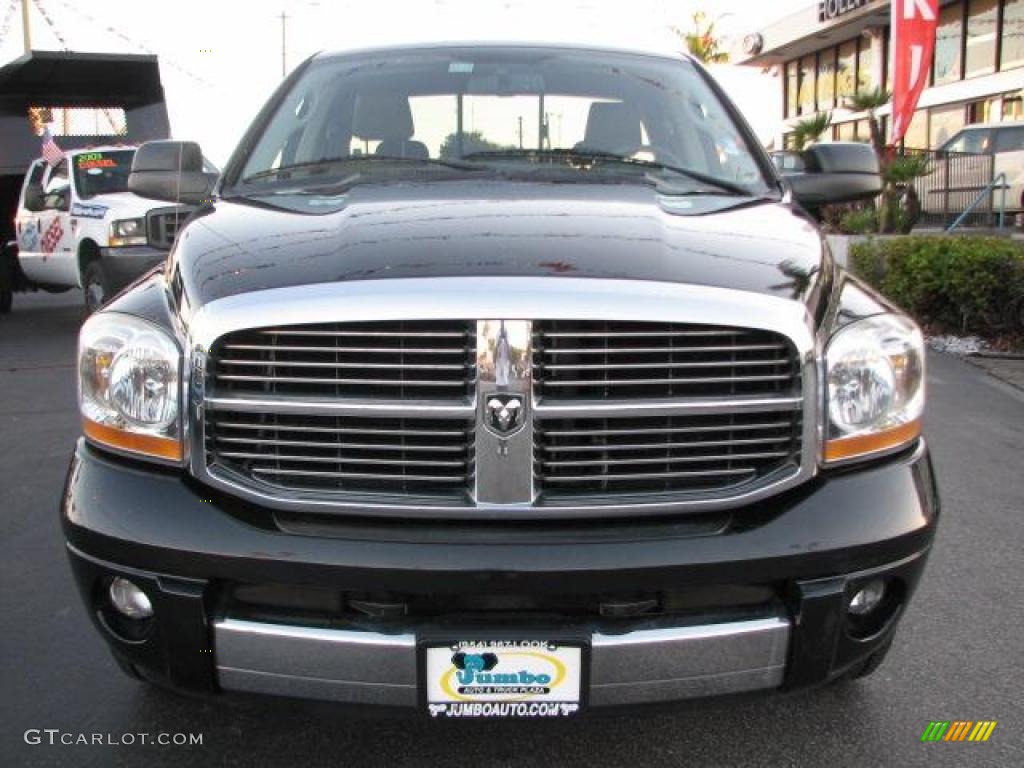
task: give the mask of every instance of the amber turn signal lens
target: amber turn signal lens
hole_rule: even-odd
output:
[[[909,443],[920,436],[922,427],[920,418],[905,424],[879,432],[833,439],[826,442],[824,454],[825,461],[832,462],[859,457],[900,447]]]
[[[82,418],[83,433],[94,442],[136,454],[160,458],[178,462],[182,459],[182,447],[180,441],[163,437],[126,432],[113,427],[100,424],[87,418]]]

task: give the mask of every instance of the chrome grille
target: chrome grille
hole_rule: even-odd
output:
[[[473,463],[473,424],[433,419],[372,418],[312,415],[258,414],[211,410],[207,415],[205,434],[208,461],[213,465],[279,490],[439,496],[464,501]]]
[[[800,460],[802,422],[800,410],[778,411],[683,416],[556,419],[543,421],[535,431],[535,463],[542,494],[550,499],[568,495],[591,496],[610,494],[682,492],[705,494],[739,488],[787,470],[796,470]]]
[[[688,396],[763,395],[798,390],[800,373],[797,353],[789,339],[770,331],[684,324],[595,321],[545,321],[534,323],[534,377],[536,394],[543,399],[588,399],[653,398]]]
[[[170,249],[173,245],[178,232],[192,213],[192,208],[163,208],[152,210],[147,214],[147,228],[149,244],[155,248]]]
[[[465,399],[471,397],[475,379],[475,324],[463,321],[394,321],[386,322],[309,325],[249,330],[232,333],[220,340],[214,352],[213,383],[218,392],[342,398],[392,398],[400,400]]]
[[[278,289],[269,305],[226,299],[199,313],[190,337],[193,404],[190,462],[199,480],[269,507],[302,512],[456,519],[554,519],[665,514],[729,507],[790,488],[815,473],[816,402],[817,373],[814,336],[801,306],[772,298],[684,286],[574,279],[475,277],[431,280],[386,280]],[[517,431],[503,433],[490,410],[497,395],[521,398]],[[572,319],[536,320],[554,307]],[[630,321],[586,319],[593,310]],[[382,312],[406,313],[417,319],[379,319]],[[750,328],[728,325],[741,316]],[[474,320],[446,320],[447,312]]]

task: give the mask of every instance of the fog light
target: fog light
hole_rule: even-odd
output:
[[[876,579],[865,584],[851,597],[848,607],[848,611],[851,615],[860,617],[871,613],[882,601],[886,592],[886,586],[884,580]]]
[[[116,611],[128,618],[135,619],[143,619],[153,616],[152,604],[142,589],[127,579],[120,577],[115,577],[110,584],[109,593],[111,602]]]

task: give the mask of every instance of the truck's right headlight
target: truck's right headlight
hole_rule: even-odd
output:
[[[79,379],[79,404],[85,436],[97,444],[134,454],[180,462],[183,456],[180,431],[180,382],[181,354],[175,341],[162,329],[142,319],[114,312],[93,314],[84,324],[79,335],[78,363]]]
[[[839,462],[888,452],[909,444],[920,436],[925,397],[925,354],[922,334],[915,324],[907,318],[892,314],[881,314],[854,322],[838,331],[829,342],[826,353],[828,413],[827,431],[823,453],[825,462]]]
[[[146,219],[142,218],[116,220],[111,222],[108,243],[109,247],[118,247],[142,245],[147,245]]]

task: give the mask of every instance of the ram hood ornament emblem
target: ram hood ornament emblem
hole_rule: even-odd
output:
[[[504,436],[509,435],[516,431],[521,424],[524,407],[523,397],[517,395],[495,394],[488,397],[486,403],[486,410],[487,422],[490,429],[499,435]]]

